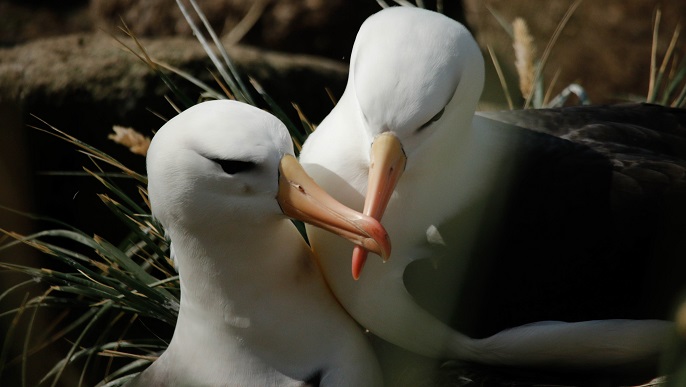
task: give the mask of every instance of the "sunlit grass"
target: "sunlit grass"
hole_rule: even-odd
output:
[[[561,71],[557,70],[548,85],[544,85],[543,71],[550,55],[562,31],[582,1],[578,0],[572,3],[552,34],[541,57],[537,59],[534,38],[529,34],[525,19],[517,18],[511,23],[507,21],[494,9],[487,6],[493,16],[508,34],[512,40],[515,54],[515,67],[519,84],[519,90],[524,101],[522,108],[551,108],[563,106],[571,95],[575,95],[581,105],[586,105],[592,103],[582,85],[574,83],[567,86],[556,95],[551,96]],[[658,41],[661,11],[657,8],[653,24],[653,36],[651,53],[645,53],[650,56],[651,62],[649,78],[649,88],[645,97],[631,96],[630,101],[654,103],[666,106],[682,108],[686,106],[686,52],[679,59],[677,47],[682,26],[676,25],[669,44],[658,64]],[[515,99],[509,89],[500,63],[493,49],[489,45],[487,49],[499,79],[509,109],[517,108],[513,102]]]
[[[531,108],[546,108],[563,106],[571,95],[577,95],[580,104],[590,104],[590,100],[582,86],[577,84],[570,84],[553,98],[552,93],[560,73],[558,69],[546,88],[544,80],[543,72],[553,49],[559,39],[560,35],[576,10],[583,0],[576,0],[571,4],[562,18],[557,25],[546,46],[540,58],[536,55],[536,47],[534,39],[530,34],[525,19],[517,18],[510,23],[494,9],[487,6],[489,11],[512,39],[515,56],[515,67],[518,76],[519,90],[524,101],[522,106],[524,109]],[[499,79],[509,109],[515,109],[514,99],[509,89],[499,61],[493,49],[489,45],[487,49]]]

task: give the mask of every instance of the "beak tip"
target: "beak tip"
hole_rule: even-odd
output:
[[[368,250],[360,246],[355,246],[353,251],[352,262],[352,275],[354,280],[358,280],[367,258]]]

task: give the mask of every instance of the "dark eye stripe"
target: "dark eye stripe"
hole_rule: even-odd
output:
[[[438,121],[441,117],[445,111],[445,108],[443,108],[434,116],[431,119],[421,126],[420,127],[417,131],[420,131],[424,129],[434,122]]]
[[[225,173],[232,175],[238,173],[249,171],[255,168],[257,165],[255,162],[238,160],[230,160],[212,159],[215,163],[219,164]]]

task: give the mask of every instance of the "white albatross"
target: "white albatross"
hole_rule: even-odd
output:
[[[181,296],[178,320],[168,349],[132,382],[130,386],[176,385],[209,386],[271,386],[315,384],[325,386],[378,386],[382,384],[378,362],[362,330],[339,305],[328,289],[308,247],[286,214],[318,225],[383,254],[389,249],[385,231],[377,221],[340,205],[315,186],[295,160],[290,136],[281,122],[266,112],[243,103],[223,100],[202,103],[188,109],[166,123],[154,136],[147,157],[148,187],[152,213],[163,225],[173,244],[180,278]]]
[[[555,299],[557,287],[562,288],[567,280],[593,288],[595,282],[570,270],[568,278],[560,265],[564,252],[547,250],[544,263],[535,267],[538,273],[504,273],[509,287],[470,272],[477,239],[493,197],[505,192],[519,156],[518,152],[526,148],[530,139],[539,140],[537,133],[525,133],[523,142],[513,132],[503,133],[504,125],[473,116],[484,82],[484,62],[476,42],[464,26],[440,14],[416,8],[398,7],[385,9],[368,18],[361,27],[352,50],[348,83],[340,101],[305,143],[299,159],[308,174],[341,203],[382,220],[393,241],[393,254],[388,262],[368,261],[361,275],[365,252],[355,249],[352,277],[344,257],[354,246],[309,226],[308,235],[314,251],[321,256],[321,268],[336,297],[360,324],[387,341],[424,356],[457,359],[497,365],[593,369],[646,362],[654,364],[671,323],[654,318],[634,319],[631,314],[612,313],[615,306],[605,304],[607,316],[576,319],[549,313],[536,314],[532,311],[583,311],[585,303],[609,302],[598,295],[579,293],[579,300]],[[457,262],[459,275],[454,275],[452,287],[433,297],[450,305],[457,298],[471,295],[460,282],[478,282],[489,289],[501,303],[478,298],[467,304],[455,319],[474,317],[479,303],[492,310],[488,318],[474,323],[495,328],[472,338],[455,330],[418,304],[404,283],[410,263],[446,252],[441,243],[448,244],[448,258]],[[516,268],[518,260],[527,261],[527,250],[506,252],[489,267]],[[547,288],[533,288],[532,293],[500,308],[502,303],[542,278]],[[443,225],[457,220],[456,232],[440,230]],[[525,241],[534,251],[537,235],[526,235]],[[608,283],[624,274],[615,266]],[[576,269],[593,277],[592,265]],[[546,304],[537,302],[535,296],[550,297]],[[514,318],[531,311],[534,318]],[[542,142],[569,142],[545,138]],[[490,247],[498,247],[497,238]]]

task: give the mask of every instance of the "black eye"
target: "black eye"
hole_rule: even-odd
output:
[[[417,133],[418,132],[424,129],[433,123],[439,120],[443,114],[445,110],[445,108],[443,108],[434,116],[428,121],[417,129]]]
[[[232,175],[238,173],[249,171],[255,168],[257,165],[255,162],[238,160],[230,160],[212,159],[215,163],[219,164],[225,173]]]

